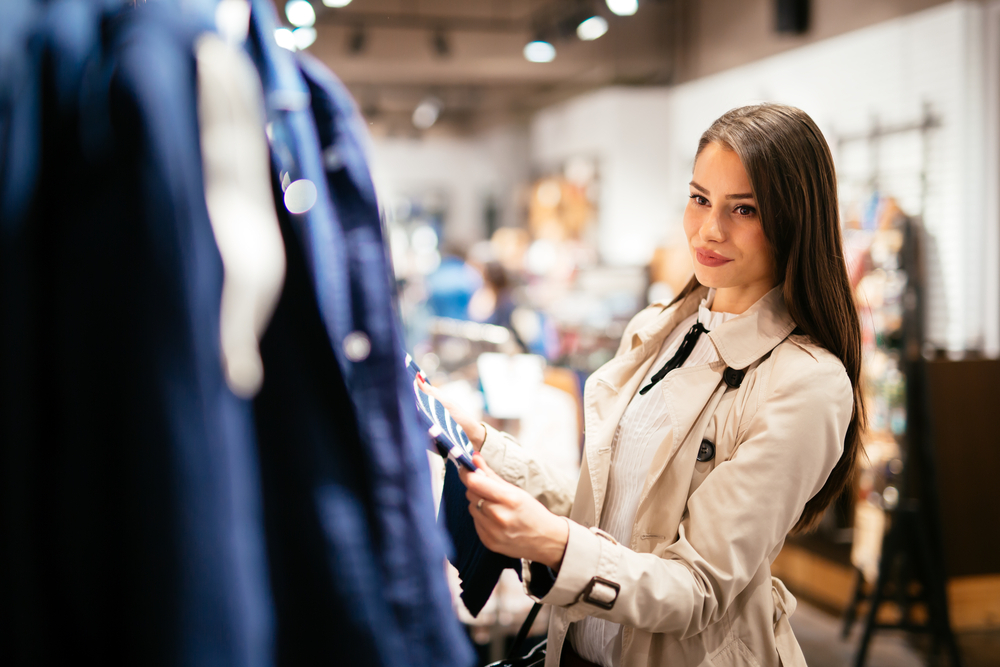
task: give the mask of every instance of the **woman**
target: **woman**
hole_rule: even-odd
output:
[[[585,389],[586,447],[582,471],[575,489],[557,471],[546,468],[507,435],[457,415],[478,451],[479,472],[463,474],[478,534],[489,549],[525,559],[526,589],[552,607],[546,665],[805,665],[787,619],[796,602],[769,570],[788,532],[810,530],[852,476],[865,419],[859,391],[860,329],[841,249],[835,174],[829,148],[813,121],[801,109],[769,104],[734,109],[712,124],[699,143],[684,221],[696,275],[672,304],[653,304],[635,317],[626,330],[616,358],[590,376]]]

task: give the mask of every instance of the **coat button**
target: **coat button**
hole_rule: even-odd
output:
[[[346,357],[353,362],[361,362],[368,358],[371,351],[371,344],[367,335],[360,331],[354,331],[347,335],[343,341],[343,349]]]
[[[714,444],[707,440],[703,440],[700,446],[697,456],[697,462],[705,462],[710,461],[715,458],[716,449]]]
[[[745,375],[745,370],[739,370],[727,367],[723,374],[723,378],[726,384],[731,388],[738,388],[741,384]]]

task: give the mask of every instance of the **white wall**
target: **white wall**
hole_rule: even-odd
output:
[[[642,263],[659,240],[678,231],[697,139],[713,120],[730,108],[759,101],[776,101],[796,105],[811,114],[831,142],[845,188],[868,179],[875,163],[885,193],[896,195],[909,213],[923,213],[932,244],[928,340],[937,347],[955,351],[979,349],[996,356],[1000,349],[997,287],[1000,283],[997,143],[996,125],[1000,120],[996,102],[997,86],[986,83],[1000,77],[1000,63],[987,59],[987,46],[1000,53],[1000,10],[975,3],[955,2],[817,43],[670,89],[651,90],[609,89],[540,112],[532,124],[532,157],[543,166],[580,154],[597,155],[601,160],[602,195],[600,224],[603,256],[611,263]],[[876,120],[882,127],[919,122],[926,103],[942,121],[924,146],[917,132],[881,142],[877,160],[863,143],[846,144],[837,152],[836,137],[869,132]],[[926,193],[920,197],[920,155],[925,149],[929,157]]]
[[[529,180],[528,134],[526,128],[505,127],[470,138],[449,137],[407,138],[376,138],[372,140],[371,157],[373,176],[380,199],[384,203],[400,195],[407,196],[429,191],[439,192],[447,199],[448,209],[444,234],[447,240],[465,245],[485,237],[483,208],[488,197],[494,197],[500,209],[500,224],[518,224],[521,216],[518,212],[520,191]]]
[[[599,219],[599,247],[602,259],[611,265],[636,265],[648,263],[654,246],[680,221],[669,216],[670,202],[667,194],[670,172],[664,157],[673,138],[667,129],[667,118],[671,111],[671,97],[662,89],[640,89],[608,88],[539,112],[531,123],[532,159],[542,170],[557,170],[569,157],[582,156],[596,159],[599,166],[600,192]]]

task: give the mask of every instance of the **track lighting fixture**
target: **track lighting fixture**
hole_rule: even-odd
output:
[[[363,52],[365,48],[367,40],[367,37],[363,27],[359,25],[353,30],[348,39],[348,52],[353,55],[357,55]]]

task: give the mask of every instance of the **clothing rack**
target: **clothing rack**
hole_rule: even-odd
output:
[[[899,502],[888,514],[890,527],[883,537],[877,578],[869,595],[864,593],[864,578],[858,570],[853,598],[844,615],[843,637],[847,637],[856,618],[859,605],[867,600],[868,608],[854,663],[856,667],[865,666],[869,644],[876,630],[891,629],[932,636],[931,652],[934,657],[944,648],[953,667],[960,667],[962,663],[950,623],[946,592],[946,582],[935,463],[930,431],[932,427],[927,385],[927,363],[923,355],[924,329],[923,290],[924,282],[921,242],[922,226],[914,219],[900,218],[903,242],[898,263],[907,277],[901,333],[899,341],[900,365],[906,380],[906,428],[900,443],[904,458]],[[896,602],[899,610],[899,620],[895,622],[879,622],[878,612],[886,602]],[[914,619],[913,611],[917,603],[926,604],[928,621],[920,623]],[[920,585],[915,594],[911,585],[915,582]]]

